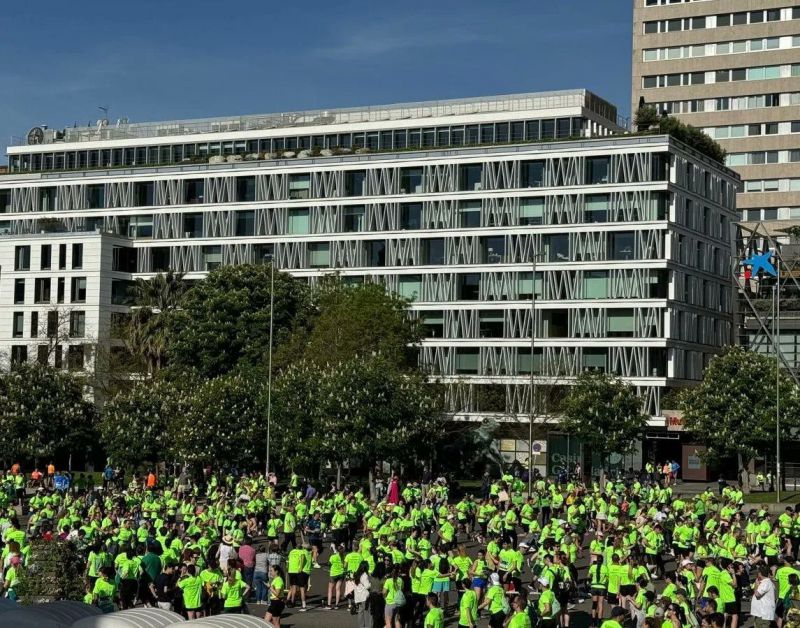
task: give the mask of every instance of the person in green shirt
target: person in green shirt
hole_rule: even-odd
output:
[[[538,581],[542,590],[537,605],[537,610],[541,619],[540,624],[540,628],[554,628],[557,624],[558,612],[556,596],[552,590],[552,583],[548,577],[540,577]]]
[[[426,596],[426,604],[428,611],[424,620],[424,628],[444,628],[444,614],[442,610],[438,605],[438,598],[435,593],[431,593]],[[390,626],[387,622],[387,627]]]
[[[285,604],[283,600],[285,585],[281,568],[273,564],[270,568],[269,576],[271,580],[269,588],[269,605],[264,618],[265,622],[275,628],[280,628],[280,623],[281,615],[284,609]]]
[[[590,589],[592,600],[591,615],[592,619],[591,626],[598,625],[604,614],[604,608],[609,579],[608,567],[604,563],[604,559],[602,555],[597,555],[595,562],[589,566],[587,579]]]
[[[113,568],[109,567],[104,567],[99,570],[99,575],[92,589],[92,595],[93,603],[105,613],[111,613],[115,612],[116,608],[115,604],[118,600],[117,589],[113,578],[114,574]]]
[[[387,628],[394,626],[400,628],[399,610],[402,605],[397,598],[404,597],[403,588],[403,581],[400,575],[400,569],[398,565],[393,565],[391,571],[384,581],[382,590],[385,601],[384,616]]]
[[[464,591],[459,604],[459,628],[473,628],[477,627],[478,613],[478,599],[474,590],[470,588],[471,582],[469,578],[464,578],[461,583]]]
[[[504,608],[508,604],[505,600],[505,592],[500,582],[500,576],[496,573],[491,573],[489,580],[489,587],[486,592],[483,603],[479,606],[479,610],[488,608],[490,619],[489,625],[493,627],[498,627],[503,625],[506,615]]]
[[[627,612],[621,606],[615,606],[611,612],[611,618],[604,621],[599,628],[622,628],[622,623],[627,619]]]
[[[190,620],[201,617],[202,615],[202,589],[203,583],[201,578],[196,575],[196,569],[195,565],[183,566],[183,573],[176,586],[182,591],[184,607]]]
[[[506,628],[532,628],[532,624],[527,609],[527,602],[521,595],[517,595],[512,602],[512,614]]]
[[[238,572],[235,570],[231,570],[221,590],[221,595],[224,601],[223,608],[223,613],[228,614],[240,614],[242,611],[243,603],[249,593],[250,588],[247,583],[237,577]]]
[[[346,561],[345,548],[344,544],[340,544],[332,554],[329,559],[330,570],[329,574],[330,578],[328,585],[327,602],[326,610],[332,610],[338,607],[341,599],[346,573]],[[335,605],[332,605],[335,593]]]
[[[305,553],[302,549],[295,547],[289,553],[287,560],[287,569],[289,584],[289,592],[287,598],[287,603],[291,606],[295,605],[298,589],[304,606],[305,608],[305,592],[304,579],[305,573],[304,569],[305,557]]]

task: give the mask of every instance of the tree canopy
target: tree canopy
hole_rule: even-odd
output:
[[[731,347],[724,353],[711,359],[700,385],[683,392],[679,404],[684,413],[684,424],[694,437],[707,447],[708,456],[713,459],[729,456],[738,456],[741,468],[761,451],[774,451],[776,428],[776,359],[739,347]],[[788,374],[780,368],[777,374],[780,384],[780,420],[783,437],[788,439],[800,424],[800,391]]]
[[[648,418],[642,408],[642,401],[630,385],[615,377],[596,371],[582,373],[569,391],[562,405],[563,419],[562,426],[565,431],[579,438],[598,454],[605,465],[609,454],[616,453],[624,454],[630,451],[646,426]]]
[[[0,440],[5,455],[12,457],[42,458],[81,452],[95,439],[97,416],[94,405],[84,399],[82,383],[68,372],[36,363],[22,363],[0,376]]]
[[[210,378],[227,373],[237,368],[263,367],[268,352],[270,317],[270,265],[239,265],[221,267],[211,272],[206,279],[198,282],[187,291],[180,302],[180,306],[169,319],[169,340],[168,355],[171,368],[180,371],[194,371],[200,376]],[[293,326],[302,322],[308,314],[309,300],[308,288],[304,283],[286,274],[276,271],[274,275],[274,347],[287,338]]]

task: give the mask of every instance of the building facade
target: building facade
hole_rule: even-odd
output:
[[[376,281],[409,299],[426,332],[419,358],[432,375],[446,384],[451,413],[460,419],[491,415],[516,419],[530,413],[531,383],[557,389],[588,368],[619,374],[638,388],[651,415],[658,416],[663,392],[699,379],[707,360],[732,339],[732,296],[729,266],[738,177],[730,170],[666,136],[620,137],[614,108],[587,91],[573,91],[351,110],[134,126],[124,124],[54,133],[34,128],[24,145],[9,147],[11,172],[0,181],[0,346],[11,361],[61,359],[65,367],[93,368],[86,345],[114,346],[114,317],[126,316],[131,282],[172,268],[194,281],[220,265],[275,262],[277,267],[314,284],[325,273],[339,273],[346,282]],[[40,327],[50,310],[67,310],[67,335],[58,338],[59,352],[44,351]]]
[[[632,112],[638,108],[640,99],[705,131],[726,149],[728,165],[739,173],[744,183],[737,200],[742,220],[753,223],[764,220],[800,221],[800,5],[786,0],[751,0],[745,3],[734,0],[634,0],[633,45]]]

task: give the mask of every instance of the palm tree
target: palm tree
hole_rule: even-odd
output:
[[[183,279],[184,274],[169,270],[165,273],[160,273],[149,280],[138,279],[130,291],[133,301],[131,316],[126,328],[124,336],[126,347],[131,354],[141,360],[147,371],[151,375],[165,366],[168,340],[166,318],[170,312],[179,306],[180,300],[186,289],[186,284]]]

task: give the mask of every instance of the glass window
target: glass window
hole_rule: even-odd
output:
[[[611,260],[629,260],[634,259],[634,232],[615,232],[611,234]]]
[[[24,334],[24,312],[13,312],[12,333],[12,338],[21,338]]]
[[[14,303],[25,303],[25,279],[14,279]]]
[[[236,236],[240,237],[255,236],[255,210],[244,210],[236,212]]]
[[[501,310],[485,310],[480,312],[479,319],[480,328],[479,333],[481,338],[501,338],[505,337],[504,324],[504,312]]]
[[[747,68],[747,80],[763,80],[765,77],[765,67],[758,67],[754,68]]]
[[[730,26],[731,20],[731,14],[722,14],[716,16],[716,23],[717,27],[723,27]]]
[[[481,201],[461,201],[459,204],[460,226],[463,228],[476,228],[481,226]]]
[[[529,300],[533,298],[531,280],[532,272],[523,272],[518,274],[518,297],[522,300]],[[537,271],[536,276],[535,284],[536,298],[541,298],[543,293],[542,288],[543,274]]]
[[[85,336],[86,313],[82,311],[70,311],[69,330],[69,336],[75,338],[81,338]]]
[[[292,235],[305,234],[310,234],[310,229],[309,210],[306,208],[291,208],[288,212],[288,218],[287,233]]]
[[[442,238],[433,238],[433,239],[422,240],[422,250],[423,264],[430,265],[443,265],[445,262],[445,240]]]
[[[780,78],[780,66],[768,66],[764,68],[764,79],[776,79]]]
[[[323,243],[310,243],[308,248],[309,254],[309,266],[312,268],[320,268],[329,267],[331,259],[330,252],[330,243],[325,242]]]
[[[584,290],[584,298],[589,299],[593,299],[608,298],[608,271],[585,271],[583,284]]]
[[[564,262],[570,260],[569,249],[569,238],[568,234],[555,234],[547,236],[546,242],[548,254],[548,260],[551,262]]]
[[[658,21],[649,21],[644,23],[644,34],[653,34],[658,33]]]
[[[599,371],[604,372],[606,371],[607,355],[608,352],[606,348],[584,348],[582,364],[584,371]]]
[[[468,374],[477,375],[479,371],[479,348],[457,348],[456,351],[455,370],[457,374]]]
[[[49,245],[41,245],[40,254],[40,270],[47,270],[51,269],[52,257],[52,246],[48,244]]]
[[[538,225],[543,224],[544,218],[544,214],[545,198],[522,198],[520,201],[520,225]]]
[[[367,242],[367,252],[369,265],[375,267],[382,267],[386,265],[386,240],[375,240]]]
[[[747,68],[740,68],[731,70],[731,81],[741,81],[746,80]]]
[[[500,263],[504,261],[506,249],[506,245],[505,236],[488,236],[483,238],[482,239],[483,256],[485,263]]]
[[[482,189],[482,175],[483,165],[479,163],[475,164],[465,164],[459,166],[459,190],[466,191],[478,190]]]
[[[0,213],[6,213],[12,211],[12,194],[10,189],[2,189],[0,192]]]
[[[73,277],[71,280],[71,303],[81,303],[86,301],[86,292],[87,282],[85,277]]]
[[[444,336],[444,320],[442,311],[426,311],[421,314],[422,324],[424,331],[426,337],[433,338],[440,338]]]
[[[222,245],[207,245],[202,247],[203,267],[206,271],[211,271],[221,266],[222,262]]]
[[[85,357],[84,352],[84,347],[81,345],[70,345],[67,349],[67,367],[71,370],[79,370],[83,369]]]
[[[30,336],[33,338],[37,338],[39,334],[39,317],[38,312],[34,311],[35,312],[31,312],[30,325]]]
[[[593,223],[598,222],[606,222],[608,219],[608,211],[610,200],[609,195],[603,194],[601,195],[587,195],[585,201],[585,222]]]
[[[310,197],[310,187],[311,183],[310,174],[294,174],[289,176],[289,199],[305,199]]]
[[[21,364],[27,362],[27,345],[12,345],[11,350],[11,364]]]
[[[465,273],[458,276],[458,300],[479,300],[480,296],[480,273]]]
[[[152,238],[153,232],[153,220],[152,215],[131,216],[128,226],[128,237],[135,239],[136,238]]]
[[[398,294],[402,297],[413,301],[419,299],[422,293],[422,279],[421,275],[401,275],[398,279]]]
[[[400,188],[401,188],[400,192],[404,194],[415,194],[423,192],[423,168],[401,168]]]
[[[750,23],[752,24],[756,23],[760,23],[764,21],[764,14],[763,10],[759,10],[755,11],[750,11]]]
[[[188,213],[183,215],[183,225],[184,237],[191,238],[198,238],[203,237],[203,213]]]
[[[587,184],[601,184],[609,182],[610,158],[608,157],[590,157],[586,159],[586,180]]]
[[[65,295],[65,277],[60,277],[57,281],[57,303],[64,303]]]
[[[136,206],[150,206],[154,205],[154,184],[151,180],[147,182],[134,182],[134,201]]]
[[[35,280],[34,303],[50,303],[51,297],[51,278],[36,278]]]
[[[745,12],[738,12],[732,14],[731,21],[732,25],[742,25],[747,24],[748,14]]]
[[[555,119],[543,119],[541,122],[541,139],[554,139],[555,133]]]
[[[612,309],[608,310],[608,337],[632,337],[634,330],[634,313],[633,309]]]
[[[23,271],[30,270],[30,264],[31,248],[28,244],[24,246],[15,246],[15,262],[14,271]]]
[[[401,205],[400,212],[400,228],[406,230],[416,230],[421,228],[422,220],[422,203],[405,203]]]
[[[359,171],[345,171],[344,178],[345,196],[364,196],[364,186],[366,178],[366,171],[361,170]]]
[[[204,202],[204,179],[188,179],[184,181],[184,203],[189,204],[198,204]]]
[[[545,160],[538,160],[536,161],[525,161],[521,162],[521,187],[525,188],[540,187],[544,186]]]
[[[255,176],[242,176],[236,178],[236,198],[237,202],[252,202],[256,200],[256,180]]]
[[[700,17],[695,17],[691,19],[691,26],[692,30],[705,29],[706,27],[706,16]]]
[[[730,70],[718,70],[715,74],[715,83],[719,83],[728,82],[730,78]]]
[[[95,184],[87,186],[87,191],[88,209],[99,209],[105,207],[105,184]]]
[[[365,206],[345,206],[343,213],[343,231],[348,232],[359,232],[364,230],[365,222]]]

